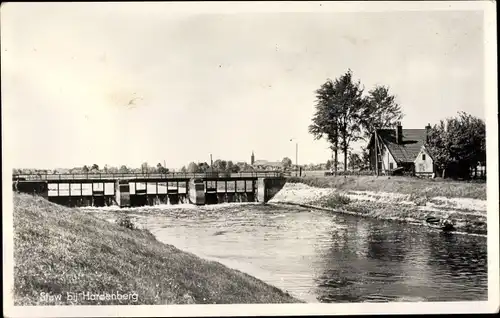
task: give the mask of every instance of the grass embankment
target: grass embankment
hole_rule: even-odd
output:
[[[413,195],[417,197],[437,197],[439,196],[451,198],[468,198],[486,200],[486,183],[482,182],[464,182],[441,179],[427,179],[393,176],[389,177],[385,176],[324,176],[322,177],[292,177],[288,178],[287,182],[294,183],[302,183],[313,187],[324,188],[335,188],[339,190],[345,190],[385,192]]]
[[[42,198],[23,194],[15,194],[14,201],[14,299],[16,305],[113,304],[179,304],[202,303],[206,304],[241,303],[287,303],[299,301],[280,290],[244,273],[226,267],[216,262],[203,260],[192,254],[184,252],[170,245],[162,244],[148,231],[131,229],[99,219],[82,211],[61,206],[51,203]],[[68,293],[86,293],[95,294],[113,293],[122,295],[136,293],[137,301],[133,298],[126,300],[88,300],[77,296],[77,301],[72,301],[67,298]],[[43,293],[47,293],[55,296],[62,295],[61,299],[48,302]]]
[[[487,210],[474,205],[485,206],[473,200],[486,200],[486,183],[473,183],[418,179],[405,177],[376,177],[368,176],[352,177],[335,176],[333,177],[319,177],[289,178],[291,184],[310,186],[313,193],[315,189],[331,189],[335,192],[312,196],[300,203],[304,205],[330,209],[335,211],[382,219],[395,220],[411,222],[422,222],[428,217],[434,217],[452,222],[458,231],[483,235],[487,234]],[[458,197],[459,203],[453,200]]]

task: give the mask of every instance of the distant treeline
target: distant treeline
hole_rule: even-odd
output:
[[[160,162],[156,166],[152,166],[145,162],[139,168],[128,167],[124,165],[117,167],[106,165],[100,168],[98,164],[86,165],[82,167],[50,169],[13,169],[13,174],[59,174],[68,173],[72,174],[115,173],[146,173],[150,174],[159,173],[179,172],[184,173],[202,173],[209,172],[230,173],[249,172],[257,170],[276,170],[261,164],[258,168],[252,166],[246,162],[239,162],[235,163],[230,160],[214,160],[212,169],[209,163],[205,162],[192,162],[187,165],[177,170],[171,170],[164,167]],[[318,171],[329,170],[332,165],[332,161],[328,159],[327,163],[299,165],[305,171]],[[284,158],[281,170],[290,170],[292,167],[290,159]]]

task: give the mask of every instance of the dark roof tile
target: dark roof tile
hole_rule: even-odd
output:
[[[413,162],[424,144],[426,133],[425,129],[403,129],[403,134],[402,143],[398,144],[396,141],[396,134],[394,129],[381,129],[377,131],[379,136],[383,141],[386,145],[396,161],[399,162]]]

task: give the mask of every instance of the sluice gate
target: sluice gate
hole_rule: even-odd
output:
[[[128,207],[149,206],[163,204],[176,204],[189,203],[199,205],[238,202],[268,202],[285,184],[286,180],[281,174],[274,172],[266,172],[262,173],[236,174],[231,175],[197,174],[189,175],[185,174],[177,175],[173,174],[161,175],[127,175],[121,174],[117,176],[107,175],[98,177],[90,175],[62,175],[34,175],[13,175],[13,191],[40,195],[55,203],[73,207],[96,206],[94,207],[111,206]]]

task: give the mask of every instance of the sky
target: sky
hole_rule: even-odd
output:
[[[256,12],[222,13],[187,10],[176,12],[169,3],[54,3],[26,4],[11,3],[2,6],[1,16],[2,76],[2,117],[8,128],[4,135],[4,150],[17,168],[68,168],[94,164],[139,167],[142,162],[153,164],[166,162],[167,167],[177,169],[191,162],[210,162],[210,158],[249,162],[252,150],[257,160],[279,161],[286,156],[294,161],[297,142],[299,164],[326,162],[332,156],[325,141],[315,140],[308,132],[315,105],[315,90],[329,78],[335,79],[351,68],[354,77],[368,90],[379,84],[389,86],[404,114],[402,128],[422,128],[463,111],[485,119],[483,25],[483,12],[477,11],[299,12]]]

